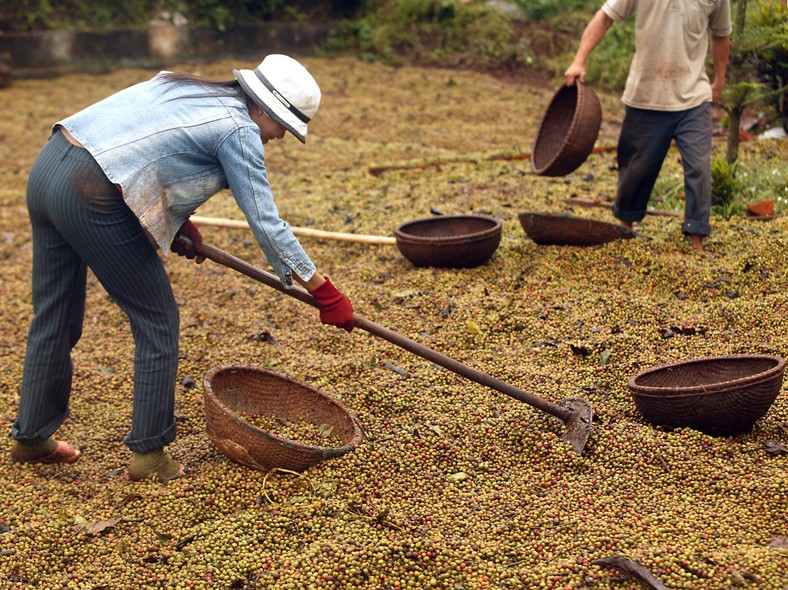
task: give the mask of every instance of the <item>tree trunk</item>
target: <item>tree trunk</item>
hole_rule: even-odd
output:
[[[741,47],[746,18],[747,0],[738,0],[732,43],[728,84],[734,88],[740,81],[743,58]],[[742,105],[736,104],[728,107],[729,120],[728,125],[727,151],[726,156],[728,162],[733,163],[738,159],[739,145],[739,134],[740,120],[744,109]]]

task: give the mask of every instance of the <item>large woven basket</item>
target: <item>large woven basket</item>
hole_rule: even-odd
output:
[[[356,447],[362,441],[362,432],[357,418],[350,410],[337,400],[313,387],[282,374],[261,368],[245,366],[212,367],[204,376],[204,402],[206,417],[206,433],[219,450],[229,458],[250,467],[263,470],[278,468],[301,471],[325,459],[342,455]],[[240,414],[262,414],[320,425],[326,424],[333,428],[332,433],[342,439],[343,445],[335,447],[316,446],[285,438],[254,425]]]
[[[491,217],[479,215],[442,215],[405,222],[395,229],[396,243],[401,253],[413,264],[418,267],[470,268],[483,264],[492,256],[500,243],[502,228],[501,221]]]
[[[585,161],[592,151],[598,135],[601,123],[601,106],[595,93],[590,87],[578,82],[571,86],[562,85],[555,93],[540,124],[531,157],[532,168],[536,174],[546,176],[562,176],[573,172]]]
[[[651,424],[672,427],[690,427],[714,436],[731,436],[748,432],[755,422],[767,412],[781,390],[786,362],[782,358],[768,355],[731,355],[701,358],[671,363],[640,372],[629,380],[629,388],[637,408]]]
[[[590,246],[602,244],[619,239],[629,239],[634,238],[636,234],[632,231],[620,225],[591,219],[586,219],[565,214],[551,214],[532,212],[519,213],[519,221],[528,236],[536,243],[540,245],[557,245]]]

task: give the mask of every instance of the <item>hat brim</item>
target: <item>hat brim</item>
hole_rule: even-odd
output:
[[[306,143],[307,126],[285,107],[257,77],[252,70],[232,70],[242,88],[252,99],[256,104],[262,108],[268,116],[281,125],[303,143]]]

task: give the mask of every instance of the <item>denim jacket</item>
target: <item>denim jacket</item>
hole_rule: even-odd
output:
[[[267,176],[264,149],[259,129],[249,116],[242,89],[231,95],[223,95],[196,84],[176,83],[161,79],[161,73],[152,79],[127,88],[57,123],[63,126],[91,153],[110,181],[120,186],[124,200],[165,255],[178,229],[200,205],[222,189],[229,187],[266,257],[285,286],[292,287],[292,273],[307,281],[315,273],[315,267],[285,221],[280,219]]]

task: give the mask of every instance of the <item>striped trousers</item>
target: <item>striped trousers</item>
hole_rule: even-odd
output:
[[[52,436],[68,416],[72,381],[71,350],[81,337],[85,305],[87,268],[91,269],[109,295],[128,316],[134,341],[134,398],[130,432],[124,441],[132,451],[144,452],[163,447],[176,438],[174,400],[178,358],[179,318],[178,308],[162,260],[132,211],[126,205],[119,190],[108,179],[87,150],[73,145],[57,130],[41,151],[32,168],[27,187],[27,204],[32,227],[33,251],[32,294],[34,315],[29,329],[17,417],[12,426],[12,436],[22,443],[38,443]]]

